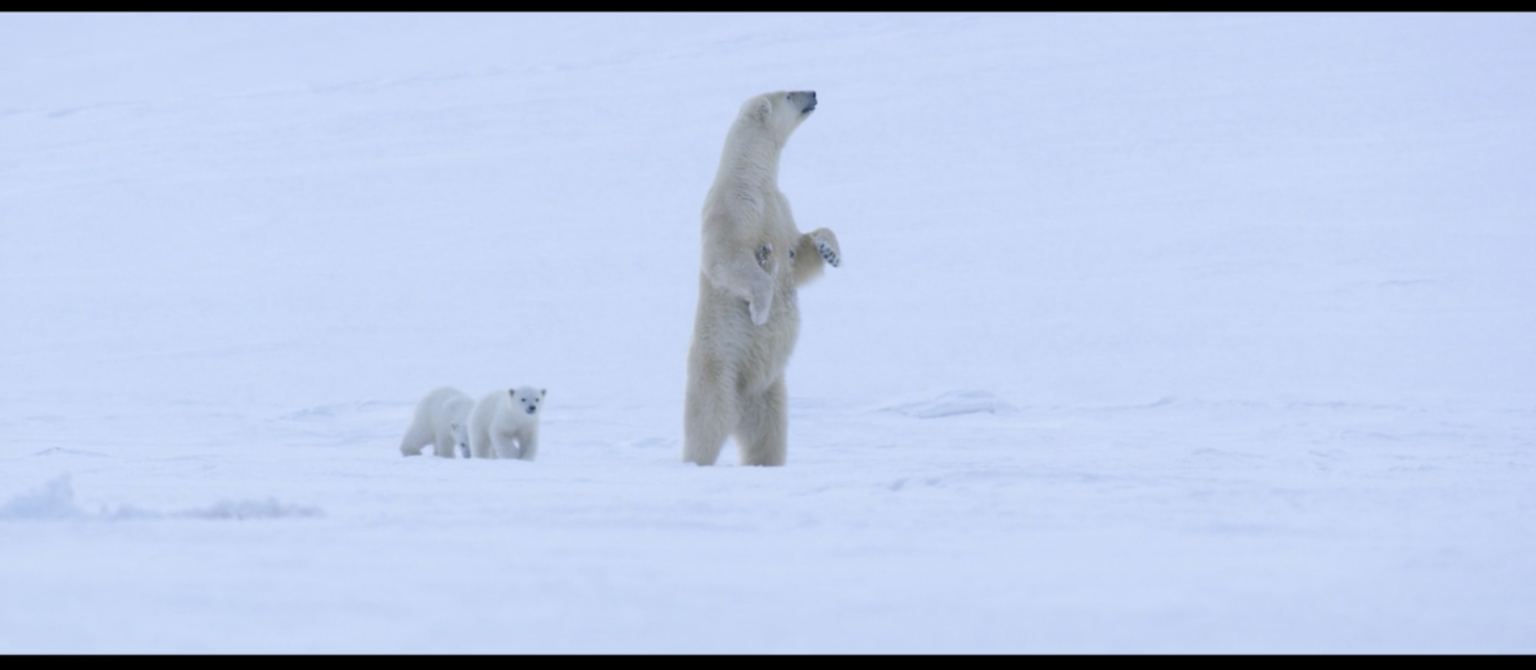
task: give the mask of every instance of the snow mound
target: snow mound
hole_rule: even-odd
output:
[[[981,413],[1002,414],[1013,412],[1015,408],[990,392],[979,390],[956,390],[943,392],[936,396],[901,401],[882,407],[880,411],[891,412],[915,418],[939,418],[967,414]]]
[[[297,517],[317,517],[322,515],[318,508],[283,504],[275,499],[270,498],[266,500],[253,500],[221,501],[212,506],[184,511],[173,515],[179,517],[240,520]]]
[[[64,474],[47,483],[41,489],[15,497],[0,507],[0,519],[15,520],[104,519],[117,521],[174,518],[223,519],[240,520],[322,516],[321,510],[314,507],[281,504],[277,499],[221,501],[211,506],[168,513],[126,505],[113,509],[105,508],[94,514],[82,510],[75,504],[73,487],[69,475]]]
[[[0,519],[59,519],[80,517],[83,513],[74,505],[74,495],[69,475],[64,474],[47,483],[39,490],[17,496],[0,506]]]

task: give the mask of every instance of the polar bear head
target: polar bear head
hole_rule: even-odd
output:
[[[461,454],[464,458],[469,458],[471,451],[469,438],[467,421],[455,421],[450,423],[450,433],[454,440],[456,451]]]
[[[509,390],[512,406],[516,412],[525,415],[536,416],[546,392],[544,389],[536,389],[530,386],[525,386]]]
[[[744,103],[737,124],[759,125],[766,130],[768,135],[781,144],[787,140],[789,136],[810,114],[816,107],[816,93],[812,91],[778,91],[753,97]]]

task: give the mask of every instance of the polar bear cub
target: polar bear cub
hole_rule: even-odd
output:
[[[538,448],[538,433],[541,405],[547,391],[527,386],[512,389],[494,391],[482,397],[473,410],[471,421],[471,446],[474,458],[493,458],[535,460]]]
[[[435,456],[453,459],[456,448],[464,457],[469,458],[469,421],[474,402],[470,395],[451,387],[441,387],[430,392],[417,404],[412,424],[408,427],[400,446],[400,450],[404,456],[419,456],[426,445],[433,444]]]

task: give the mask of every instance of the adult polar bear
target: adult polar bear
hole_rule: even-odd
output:
[[[784,370],[799,332],[797,288],[822,274],[825,263],[840,265],[840,250],[834,233],[824,228],[802,235],[795,226],[787,198],[777,188],[780,155],[789,136],[817,105],[814,91],[763,93],[746,101],[727,136],[717,176],[707,196],[703,212],[701,274],[695,326],[689,353],[684,425],[684,461],[702,465],[714,465],[727,437],[734,435],[743,465],[783,465],[786,459],[787,411]]]

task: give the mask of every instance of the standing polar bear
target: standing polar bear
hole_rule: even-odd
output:
[[[455,447],[466,458],[470,457],[468,436],[469,418],[474,402],[471,396],[452,387],[441,387],[430,392],[417,405],[412,424],[407,430],[400,446],[400,450],[404,456],[420,456],[425,445],[433,444],[435,456],[449,458],[455,457]]]
[[[781,152],[789,136],[817,105],[814,91],[770,92],[747,100],[727,135],[717,176],[707,196],[703,211],[701,274],[695,326],[687,363],[683,460],[701,465],[714,465],[728,436],[734,435],[743,465],[783,465],[786,459],[787,411],[784,371],[799,332],[797,288],[822,274],[825,264],[840,265],[840,249],[835,235],[825,227],[802,235],[795,226],[787,198],[778,190],[777,177]]]
[[[545,395],[545,390],[524,386],[515,389],[494,391],[486,395],[475,405],[471,421],[471,442],[474,458],[492,458],[534,460],[538,449],[539,410]]]

